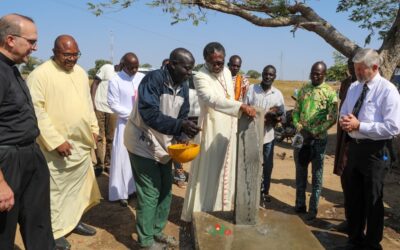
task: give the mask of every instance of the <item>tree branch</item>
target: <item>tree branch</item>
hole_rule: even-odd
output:
[[[306,5],[301,3],[297,3],[291,6],[287,6],[287,10],[289,11],[290,15],[286,17],[279,16],[281,17],[262,18],[251,13],[253,11],[253,7],[244,8],[243,5],[238,6],[227,1],[216,1],[196,0],[191,2],[203,8],[209,9],[233,15],[238,16],[258,26],[267,27],[275,27],[294,26],[302,28],[315,33],[324,39],[327,43],[347,57],[352,57],[355,51],[359,46],[343,35],[332,25],[322,18],[310,8]],[[271,14],[269,8],[263,8],[264,12],[269,15]]]

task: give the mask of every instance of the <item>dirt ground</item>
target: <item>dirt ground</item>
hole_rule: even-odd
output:
[[[104,174],[97,179],[104,199],[100,204],[90,210],[83,218],[84,222],[97,228],[97,234],[92,237],[87,237],[71,234],[67,238],[72,245],[72,249],[77,250],[101,249],[108,250],[138,249],[137,238],[135,226],[136,199],[129,200],[129,206],[125,208],[114,202],[107,201],[108,176]],[[333,174],[334,149],[336,132],[334,128],[329,131],[328,144],[324,170],[324,187],[322,191],[317,219],[311,223],[305,222],[312,232],[326,249],[342,249],[346,241],[346,235],[335,231],[333,227],[344,220],[343,197],[339,177]],[[285,141],[277,145],[275,149],[274,165],[271,188],[272,202],[267,204],[267,209],[273,209],[292,214],[295,198],[295,172],[292,149],[289,143]],[[385,210],[385,221],[384,238],[382,242],[384,249],[400,249],[400,197],[399,193],[400,183],[400,169],[395,169],[387,174],[385,184],[384,194]],[[166,233],[174,236],[180,240],[180,249],[193,249],[191,236],[184,223],[180,221],[180,213],[184,198],[185,190],[173,185],[173,199],[168,223],[165,230]],[[16,249],[24,249],[21,238],[17,234]],[[187,164],[184,169],[190,170]],[[309,184],[312,176],[309,174]]]

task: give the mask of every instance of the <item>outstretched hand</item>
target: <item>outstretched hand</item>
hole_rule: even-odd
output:
[[[248,116],[252,118],[254,118],[256,115],[256,109],[254,107],[244,104],[242,104],[240,108],[240,110]]]
[[[181,128],[182,132],[186,134],[188,137],[192,138],[199,133],[200,130],[201,132],[201,128],[199,127],[193,122],[189,120],[183,120],[182,123]]]

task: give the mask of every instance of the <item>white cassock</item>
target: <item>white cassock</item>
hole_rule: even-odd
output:
[[[109,106],[114,113],[118,115],[117,123],[113,143],[111,155],[111,162],[109,180],[109,200],[114,201],[124,199],[128,199],[128,195],[132,194],[135,190],[135,185],[133,176],[128,152],[123,141],[123,137],[126,124],[132,110],[139,84],[144,76],[144,74],[139,72],[132,76],[130,76],[122,70],[109,81],[108,95],[107,97]]]
[[[200,108],[200,113],[198,125],[203,129],[194,140],[201,145],[201,150],[198,156],[192,163],[182,213],[182,220],[187,221],[191,221],[193,212],[202,211],[230,211],[232,208],[232,203],[235,190],[236,141],[237,125],[237,120],[240,113],[239,110],[242,103],[234,100],[234,90],[230,71],[226,67],[218,76],[212,74],[203,66],[200,70],[194,77],[194,84],[197,92]]]

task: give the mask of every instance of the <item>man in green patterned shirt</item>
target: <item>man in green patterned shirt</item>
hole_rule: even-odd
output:
[[[311,220],[315,219],[318,211],[318,203],[322,187],[324,158],[327,142],[327,130],[335,124],[337,117],[337,98],[336,93],[329,85],[325,83],[326,65],[324,62],[320,61],[313,64],[310,74],[311,83],[307,84],[300,89],[298,93],[297,100],[293,113],[293,122],[298,132],[301,133],[304,139],[302,148],[294,148],[294,157],[296,168],[296,196],[295,211],[299,213],[306,213],[305,195],[307,180],[308,164],[312,162],[312,190],[307,219]]]

